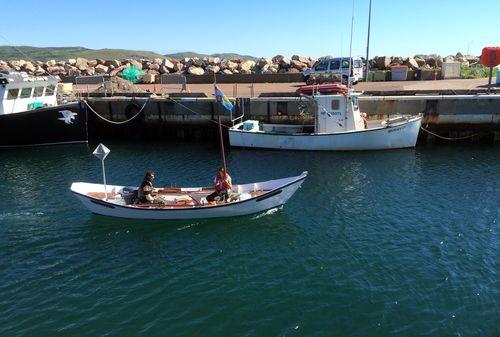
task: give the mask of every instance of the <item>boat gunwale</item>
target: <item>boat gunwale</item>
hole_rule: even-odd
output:
[[[395,125],[388,125],[374,128],[359,130],[351,130],[342,132],[330,133],[294,133],[290,134],[282,133],[260,131],[254,131],[240,130],[236,128],[244,123],[240,123],[228,129],[228,132],[252,134],[260,135],[283,136],[295,136],[300,137],[309,136],[337,136],[364,132],[377,131],[394,128],[400,127],[408,124],[413,123],[423,118],[423,114],[417,114],[419,115],[414,115],[407,121],[403,123]]]
[[[197,210],[204,210],[213,208],[217,208],[226,206],[239,205],[246,202],[255,200],[266,196],[271,193],[281,189],[283,189],[301,181],[305,180],[308,174],[308,171],[304,171],[299,175],[297,179],[280,186],[268,191],[267,192],[245,200],[237,201],[231,203],[227,203],[216,205],[198,206],[170,208],[140,208],[127,205],[122,205],[116,204],[97,198],[86,195],[71,189],[71,192],[86,198],[90,200],[99,201],[98,205],[105,207],[113,206],[113,208],[118,207],[125,208],[130,210],[149,211],[174,211]]]

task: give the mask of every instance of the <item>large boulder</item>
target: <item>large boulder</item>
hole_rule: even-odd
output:
[[[76,65],[76,59],[68,59],[68,64],[72,65],[72,66]]]
[[[115,76],[119,75],[126,67],[125,65],[121,65],[110,72],[110,76],[114,77]]]
[[[170,70],[173,70],[174,68],[174,63],[173,63],[168,59],[164,59],[161,63],[161,65],[165,67]]]
[[[396,56],[397,57],[392,57],[391,60],[391,65],[400,65],[404,64],[404,61],[402,57]]]
[[[222,72],[227,75],[230,75],[234,73],[232,71],[228,69],[224,69]]]
[[[130,65],[134,67],[136,67],[142,70],[143,69],[143,65],[142,62],[138,61],[139,60],[130,59],[129,62]]]
[[[160,74],[166,74],[170,73],[169,69],[168,68],[164,66],[160,66],[159,70]]]
[[[253,68],[254,68],[256,63],[254,61],[250,60],[246,60],[246,61],[241,62],[238,69],[242,72],[250,72],[250,74]]]
[[[412,57],[408,57],[407,59],[406,57],[404,64],[409,67],[409,69],[415,70],[419,68],[419,65],[416,60]]]
[[[271,64],[266,67],[262,71],[263,74],[274,74],[278,73],[279,69],[279,66],[276,64]]]
[[[231,61],[227,61],[226,63],[225,61],[224,68],[225,68],[230,70],[234,72],[238,67],[238,63]]]
[[[91,67],[88,67],[85,71],[86,74],[90,76],[96,75],[95,74],[95,68]]]
[[[76,64],[75,64],[78,69],[82,71],[86,70],[88,67],[88,60],[84,58],[78,57],[76,60]],[[50,66],[49,62],[47,62],[47,66],[51,67]]]
[[[195,67],[203,67],[205,64],[203,60],[199,58],[196,57],[192,59],[192,62]]]
[[[122,65],[120,61],[116,60],[107,60],[104,65],[109,66],[107,67],[113,66],[115,69],[121,66]]]
[[[109,69],[110,68],[102,64],[98,64],[95,68],[96,73],[101,74],[106,74],[108,71]]]
[[[382,56],[378,57],[378,56],[374,58],[376,62],[377,68],[381,70],[388,68],[391,63],[391,58],[386,56]]]
[[[47,72],[52,75],[61,75],[65,73],[65,71],[64,67],[55,65],[57,66],[49,67],[47,68]]]
[[[309,62],[309,58],[300,56],[298,55],[293,55],[291,59],[293,62],[293,60],[298,61],[302,63],[307,64]]]
[[[78,68],[71,66],[66,69],[66,74],[67,72],[68,76],[81,76],[81,72]]]
[[[454,56],[450,55],[448,57],[447,55],[444,59],[444,62],[455,62],[456,60]]]
[[[424,66],[426,64],[426,60],[422,58],[418,57],[415,57],[414,59],[418,65],[419,68]]]
[[[54,60],[50,60],[46,62],[46,66],[49,67],[54,67],[56,65],[56,61]],[[76,64],[76,59],[75,61],[75,66]]]
[[[47,73],[45,69],[44,69],[40,66],[38,66],[35,71],[34,73],[36,76],[40,76],[48,74]]]
[[[198,75],[203,75],[205,72],[203,68],[201,67],[192,66],[188,68],[188,72],[189,74]]]
[[[95,65],[96,67],[98,63],[97,60],[91,60],[86,64],[90,67],[95,68]]]
[[[218,73],[220,71],[220,67],[216,65],[211,65],[207,66],[205,70],[206,70],[206,74],[211,74]]]
[[[304,63],[298,60],[293,60],[292,58],[291,63],[291,68],[296,69],[300,72],[306,70],[308,68],[307,64]]]
[[[174,64],[174,66],[173,70],[176,72],[182,72],[184,68],[184,64],[180,62],[178,62]]]
[[[436,67],[437,65],[437,61],[435,57],[428,57],[426,60],[426,64],[431,68]]]
[[[268,58],[262,58],[258,61],[257,66],[259,69],[263,69],[266,65],[272,64],[272,60]]]
[[[159,71],[160,67],[160,65],[155,63],[151,63],[147,65],[147,69],[152,70]]]
[[[34,73],[36,69],[36,68],[31,62],[27,62],[23,65],[22,69],[28,73]]]
[[[308,60],[307,64],[309,68],[311,68],[315,65],[318,60],[316,57],[309,57]]]

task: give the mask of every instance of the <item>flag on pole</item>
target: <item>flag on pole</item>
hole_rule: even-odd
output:
[[[221,103],[223,107],[230,111],[234,110],[233,109],[233,105],[229,99],[225,95],[216,85],[214,85],[215,93],[216,100]]]

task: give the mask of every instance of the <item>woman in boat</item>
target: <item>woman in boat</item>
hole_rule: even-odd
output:
[[[155,195],[156,191],[153,186],[154,174],[153,170],[148,170],[142,182],[139,187],[137,195],[138,199],[138,202],[143,203],[154,203],[155,201]]]
[[[220,167],[214,180],[214,189],[216,190],[205,199],[209,202],[214,202],[217,197],[222,201],[226,200],[232,187],[232,180],[230,176],[223,167]]]

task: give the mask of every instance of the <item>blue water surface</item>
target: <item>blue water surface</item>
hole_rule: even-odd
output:
[[[500,336],[499,232],[500,210],[500,147],[442,146],[380,152],[327,153],[232,150],[228,155],[228,166],[235,182],[243,183],[297,175],[307,169],[310,174],[303,186],[283,209],[238,218],[188,221],[142,221],[110,218],[91,214],[69,192],[72,181],[101,182],[101,163],[92,156],[93,144],[3,151],[0,157],[0,336],[419,336]],[[218,146],[174,143],[109,143],[112,152],[106,161],[109,184],[139,184],[146,169],[156,170],[157,186],[208,186],[220,161]]]

